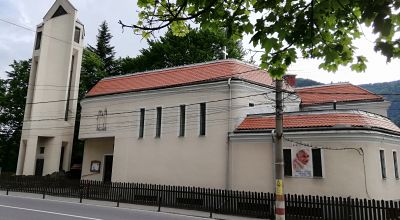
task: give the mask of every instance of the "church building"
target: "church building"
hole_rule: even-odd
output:
[[[79,138],[84,141],[84,150],[81,179],[109,182],[130,182],[266,192],[274,192],[274,176],[275,82],[266,71],[256,66],[235,59],[224,59],[214,61],[105,78],[99,81],[87,94],[80,104],[82,108],[79,131]],[[295,76],[286,76],[284,86],[284,130],[285,192],[303,194],[382,199],[400,199],[398,157],[400,149],[400,128],[387,118],[387,109],[390,103],[380,96],[352,84],[345,83],[299,88],[294,88]],[[38,26],[33,52],[24,122],[16,175],[45,175],[61,170],[69,170],[71,157],[83,45],[84,27],[77,18],[77,10],[66,0],[57,0]]]

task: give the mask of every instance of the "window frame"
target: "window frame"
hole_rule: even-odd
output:
[[[185,136],[186,120],[186,105],[180,105],[180,114],[179,131],[179,137],[183,137]]]
[[[140,108],[139,129],[139,138],[143,138],[144,137],[145,117],[145,108]]]
[[[81,28],[77,26],[75,26],[74,35],[74,42],[79,44],[81,39]],[[77,36],[77,32],[79,33]]]
[[[399,172],[398,161],[398,157],[397,152],[398,151],[394,150],[392,152],[393,159],[394,171],[395,180],[396,178],[398,181],[399,177]]]
[[[387,170],[386,165],[385,150],[383,149],[379,149],[379,157],[380,161],[381,175],[382,179],[387,179]]]
[[[35,50],[39,50],[41,48],[41,44],[42,36],[43,35],[42,31],[37,31],[36,34],[35,49]]]
[[[162,107],[157,107],[156,110],[156,133],[155,137],[158,138],[162,137],[161,136],[161,131],[162,115]]]
[[[206,103],[204,102],[202,103],[200,103],[200,125],[199,129],[200,129],[199,135],[201,136],[205,136],[206,134]]]

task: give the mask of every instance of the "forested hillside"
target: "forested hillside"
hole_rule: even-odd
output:
[[[386,94],[384,95],[383,95],[385,99],[391,102],[391,104],[389,108],[388,113],[389,118],[399,126],[400,126],[400,80],[398,81],[387,82],[381,83],[368,84],[360,85],[360,86],[372,92],[379,94]],[[389,95],[389,94],[393,94],[394,95]]]
[[[400,80],[398,81],[386,82],[382,83],[364,84],[359,86],[377,94],[385,94],[383,95],[385,99],[391,102],[391,104],[388,111],[388,117],[399,126],[400,126]],[[297,79],[296,80],[296,87],[301,87],[318,85],[322,85],[322,83],[313,80],[307,79],[299,78]]]
[[[321,85],[324,84],[310,79],[298,78],[296,80],[296,87],[301,87],[312,86],[317,85]]]

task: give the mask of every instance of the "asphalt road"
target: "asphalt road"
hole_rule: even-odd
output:
[[[159,212],[121,208],[102,206],[74,203],[59,201],[29,198],[6,196],[0,195],[0,220],[198,220],[206,218],[195,217]]]

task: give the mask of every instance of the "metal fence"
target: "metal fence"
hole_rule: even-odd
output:
[[[252,192],[225,190],[194,187],[176,186],[134,183],[106,183],[98,181],[90,181],[86,180],[78,181],[73,181],[65,179],[42,177],[32,177],[17,176],[13,177],[0,178],[0,189],[7,191],[38,193],[43,194],[43,198],[47,195],[81,198],[79,199],[90,199],[116,202],[118,206],[121,203],[126,203],[147,205],[196,210],[209,212],[211,217],[214,212],[215,213],[273,219],[274,215],[274,194],[270,193]],[[400,205],[398,201],[383,201],[361,199],[319,196],[291,195],[286,195],[286,219],[308,219],[359,220],[363,219],[368,220],[400,219]]]

